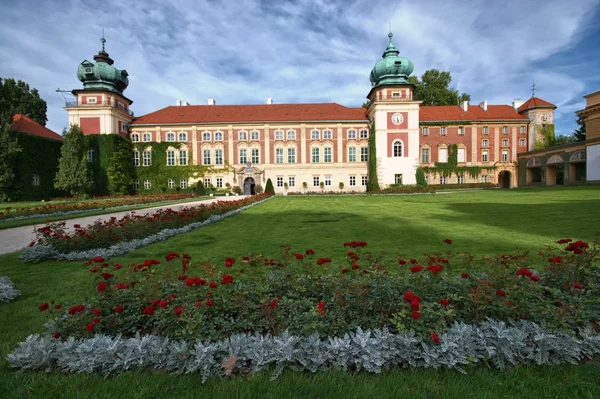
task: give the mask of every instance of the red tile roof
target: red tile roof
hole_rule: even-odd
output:
[[[318,103],[314,104],[271,104],[249,105],[206,105],[172,106],[141,116],[133,120],[131,125],[158,124],[184,124],[207,123],[276,122],[306,122],[329,121],[363,121],[367,122],[366,109],[362,108],[349,108],[336,103]]]
[[[518,112],[522,112],[528,109],[533,108],[544,108],[549,107],[554,109],[557,108],[555,105],[544,100],[536,97],[532,97],[518,108]]]
[[[51,130],[43,126],[26,116],[21,114],[15,114],[13,117],[13,131],[18,132],[25,133],[42,137],[56,140],[63,141],[63,137]]]
[[[490,121],[503,120],[528,121],[528,118],[518,113],[512,106],[506,105],[487,105],[487,112],[478,105],[469,105],[466,112],[459,105],[453,106],[420,106],[420,112],[419,119],[424,122],[445,121]]]

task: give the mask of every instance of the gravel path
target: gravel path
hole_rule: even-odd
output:
[[[172,205],[160,206],[141,209],[133,211],[125,211],[71,219],[65,220],[67,229],[72,229],[75,224],[79,224],[85,226],[94,222],[99,219],[104,220],[108,220],[112,217],[120,218],[134,211],[138,215],[143,215],[148,213],[152,213],[159,209],[165,209],[169,208],[176,210],[186,207],[194,206],[202,204],[209,204],[218,201],[231,201],[245,198],[245,196],[225,196],[223,197],[216,197],[211,199]],[[5,254],[20,250],[27,246],[35,237],[34,229],[44,226],[44,224],[37,224],[35,225],[25,226],[0,230],[0,254]]]

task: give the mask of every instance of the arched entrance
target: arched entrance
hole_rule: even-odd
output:
[[[244,186],[243,184],[244,190],[244,195],[254,195],[255,193],[255,182],[254,178],[250,177],[247,177],[244,181]]]
[[[501,171],[498,176],[498,184],[500,188],[510,188],[511,186],[511,173],[508,171]]]

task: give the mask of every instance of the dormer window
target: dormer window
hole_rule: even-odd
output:
[[[92,74],[93,72],[93,68],[91,67],[85,67],[85,73],[88,74]]]

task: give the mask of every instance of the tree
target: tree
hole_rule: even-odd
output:
[[[274,188],[272,182],[270,178],[266,180],[267,181],[265,189],[265,193],[274,194],[275,194]]]
[[[425,187],[427,186],[427,180],[426,182],[424,171],[422,167],[418,167],[416,170],[416,181],[418,186]]]
[[[0,122],[8,120],[12,121],[12,117],[16,114],[23,114],[27,116],[45,127],[47,120],[47,106],[45,101],[41,99],[38,92],[35,88],[31,89],[27,83],[21,80],[16,81],[12,78],[4,79],[0,78]]]
[[[206,191],[203,183],[202,180],[200,180],[196,183],[195,192],[197,196],[207,196]]]
[[[90,191],[91,187],[91,180],[86,151],[83,133],[78,125],[72,125],[68,132],[63,131],[64,141],[61,150],[61,157],[59,160],[59,166],[57,174],[55,178],[55,188],[64,190],[70,192],[71,195],[78,196]]]
[[[380,190],[380,187],[378,181],[377,169],[376,146],[376,137],[375,121],[373,120],[370,127],[369,142],[368,172],[367,179],[367,183],[366,188],[367,192]],[[344,189],[341,186],[340,189]]]
[[[423,101],[422,105],[428,106],[433,105],[437,106],[442,105],[458,105],[461,101],[470,101],[470,95],[466,93],[459,94],[458,90],[453,89],[449,87],[451,80],[451,76],[450,72],[442,71],[435,69],[424,71],[420,81],[416,76],[409,76],[409,82],[416,86],[413,93],[413,99]]]
[[[586,141],[586,131],[585,120],[582,116],[578,116],[577,122],[579,126],[579,128],[574,131],[573,136],[575,137],[576,141]]]
[[[14,167],[16,158],[17,156],[22,150],[12,132],[12,123],[7,122],[2,125],[0,133],[0,199],[4,200],[9,197],[9,191],[13,186],[15,179]]]
[[[118,141],[112,155],[109,160],[109,165],[106,171],[107,172],[109,191],[114,194],[126,194],[133,183],[136,175],[136,172],[131,159],[132,149],[128,142],[123,139]]]

